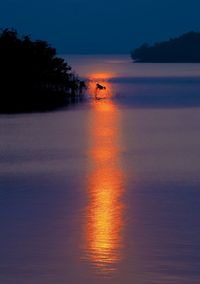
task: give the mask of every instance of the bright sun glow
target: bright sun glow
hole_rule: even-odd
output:
[[[93,97],[95,96],[97,99],[100,98],[109,98],[113,96],[113,90],[112,85],[109,81],[109,79],[113,78],[114,75],[111,73],[93,73],[95,74],[91,74],[88,76],[89,80],[88,85],[88,91],[90,96]],[[99,90],[96,88],[98,82],[98,84],[100,84],[105,87],[105,89]]]
[[[114,73],[109,73],[103,72],[105,73],[101,72],[100,73],[96,72],[98,73],[93,73],[88,75],[89,80],[95,80],[93,81],[98,80],[103,81],[108,80],[116,76],[115,75]]]

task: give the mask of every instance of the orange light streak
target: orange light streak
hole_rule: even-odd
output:
[[[91,143],[89,151],[91,170],[89,174],[88,185],[88,190],[89,202],[86,214],[87,221],[86,228],[86,247],[87,257],[91,263],[95,266],[99,273],[107,274],[114,271],[121,258],[122,237],[123,217],[123,205],[121,199],[124,187],[124,175],[120,163],[120,144],[119,121],[119,114],[117,108],[112,102],[111,100],[102,100],[98,101],[94,100],[93,107],[91,114],[90,125],[90,135]],[[112,89],[110,85],[110,90]]]

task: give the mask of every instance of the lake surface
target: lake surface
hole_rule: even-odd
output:
[[[55,112],[14,115],[0,115],[0,253],[0,283],[9,284],[96,284],[100,283],[131,284],[196,284],[200,282],[200,145],[200,64],[133,64],[127,55],[101,56],[80,56],[68,55],[68,61],[80,75],[88,81],[87,99],[85,103]],[[100,91],[95,90],[96,82],[103,84],[107,89]]]

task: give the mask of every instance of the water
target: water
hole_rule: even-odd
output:
[[[56,112],[16,115],[0,115],[0,231],[0,283],[11,284],[100,283],[153,284],[159,283],[198,284],[200,279],[200,228],[199,224],[200,208],[200,164],[199,160],[200,130],[200,64],[132,64],[127,56],[69,56],[69,61],[83,78],[87,78],[89,83],[88,98],[87,103]],[[106,89],[96,94],[95,85],[97,81],[105,85]],[[94,95],[108,99],[95,100]]]

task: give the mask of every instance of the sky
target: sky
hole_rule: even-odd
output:
[[[61,54],[124,54],[139,46],[145,42],[152,43],[175,37],[192,30],[196,31],[200,31],[200,19],[199,15],[200,7],[200,0],[55,0],[0,0],[0,24],[1,28],[15,28],[20,34],[24,35],[28,34],[34,39],[40,39],[48,41]]]

